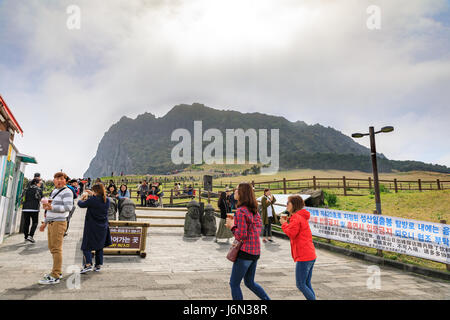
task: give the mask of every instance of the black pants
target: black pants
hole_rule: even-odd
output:
[[[23,212],[24,218],[24,237],[26,238],[29,236],[33,237],[38,224],[39,214],[39,212]],[[31,229],[30,228],[30,220],[32,220]]]
[[[267,225],[264,225],[263,233],[263,237],[272,237],[272,226],[271,226],[274,220],[273,217],[269,217],[268,220],[269,220]]]
[[[141,206],[146,206],[146,196],[145,195],[141,195]]]

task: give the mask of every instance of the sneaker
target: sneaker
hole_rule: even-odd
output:
[[[35,240],[32,238],[34,237],[28,236],[26,240],[32,243],[35,243]]]
[[[49,284],[56,284],[60,282],[60,279],[57,279],[49,275],[45,275],[43,279],[39,280],[39,284],[44,284],[42,285]]]
[[[270,239],[267,241],[274,242],[274,240]]]
[[[80,272],[80,274],[82,274],[93,271],[93,267],[91,266],[84,266],[84,267]]]
[[[45,273],[44,278],[47,277],[52,276],[50,274],[46,274]],[[59,279],[62,279],[62,274],[60,274],[59,277]]]
[[[101,265],[95,265],[94,271],[96,272],[100,272],[101,270]]]

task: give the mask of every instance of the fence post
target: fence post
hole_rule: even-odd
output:
[[[255,187],[255,183],[253,179],[252,182],[252,184],[251,182],[253,189]]]
[[[369,184],[369,190],[372,189],[372,182],[371,177],[368,178]]]
[[[421,180],[422,179],[418,179],[419,191],[422,191]]]
[[[440,180],[438,178],[437,181],[438,190],[441,190],[440,184]]]
[[[398,193],[397,179],[395,177],[394,179],[394,183],[395,193]]]
[[[317,177],[313,176],[313,189],[316,190],[316,178]]]
[[[344,175],[343,177],[343,182],[344,192],[344,196],[347,196],[346,183],[346,179]]]
[[[210,204],[210,192],[208,189],[208,204]]]
[[[284,194],[287,194],[286,183],[286,178],[283,178],[283,188]]]
[[[173,205],[173,187],[171,190],[170,203],[170,205]]]
[[[197,189],[199,190],[199,204],[201,201],[201,188]]]

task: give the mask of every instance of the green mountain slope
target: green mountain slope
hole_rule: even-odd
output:
[[[129,174],[163,174],[173,170],[186,167],[189,165],[174,165],[171,160],[171,151],[178,141],[170,141],[172,132],[177,129],[183,128],[189,131],[194,140],[194,121],[202,120],[202,133],[211,128],[219,129],[222,133],[224,140],[224,147],[223,154],[226,155],[225,146],[226,129],[261,129],[267,129],[269,134],[268,143],[270,147],[270,129],[279,129],[280,155],[280,169],[300,168],[323,169],[335,169],[371,171],[370,150],[353,141],[353,139],[330,127],[325,127],[318,124],[308,125],[301,121],[291,122],[284,118],[258,113],[243,113],[236,111],[227,111],[210,108],[198,103],[190,105],[178,105],[172,108],[165,116],[158,118],[149,113],[142,114],[135,119],[124,117],[106,132],[99,145],[96,156],[92,160],[84,176],[91,177],[109,176],[111,172]],[[388,172],[392,170],[424,170],[444,172],[450,172],[449,168],[442,166],[435,166],[417,162],[389,161],[380,153],[380,171]],[[203,150],[207,145],[211,142],[203,142]]]

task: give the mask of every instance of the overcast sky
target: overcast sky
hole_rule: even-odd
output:
[[[80,177],[87,169],[105,132],[124,115],[133,118],[147,111],[161,118],[176,104],[198,102],[214,108],[251,112],[259,112],[285,117],[289,120],[334,127],[348,135],[354,132],[366,132],[371,124],[378,129],[388,124],[396,127],[393,133],[377,135],[377,150],[393,160],[416,160],[450,166],[450,3],[442,0],[348,0],[344,1],[232,0],[147,1],[143,0],[109,1],[0,0],[0,92],[24,130],[24,138],[17,136],[15,143],[20,152],[35,156],[40,164],[27,166],[26,176],[30,177],[37,170],[47,179],[62,168],[72,177]],[[371,4],[381,8],[381,30],[370,30],[366,25],[371,16],[366,10]],[[74,16],[66,10],[72,3],[81,9],[80,29],[69,29],[66,21]],[[367,137],[356,141],[366,146],[370,144]]]

